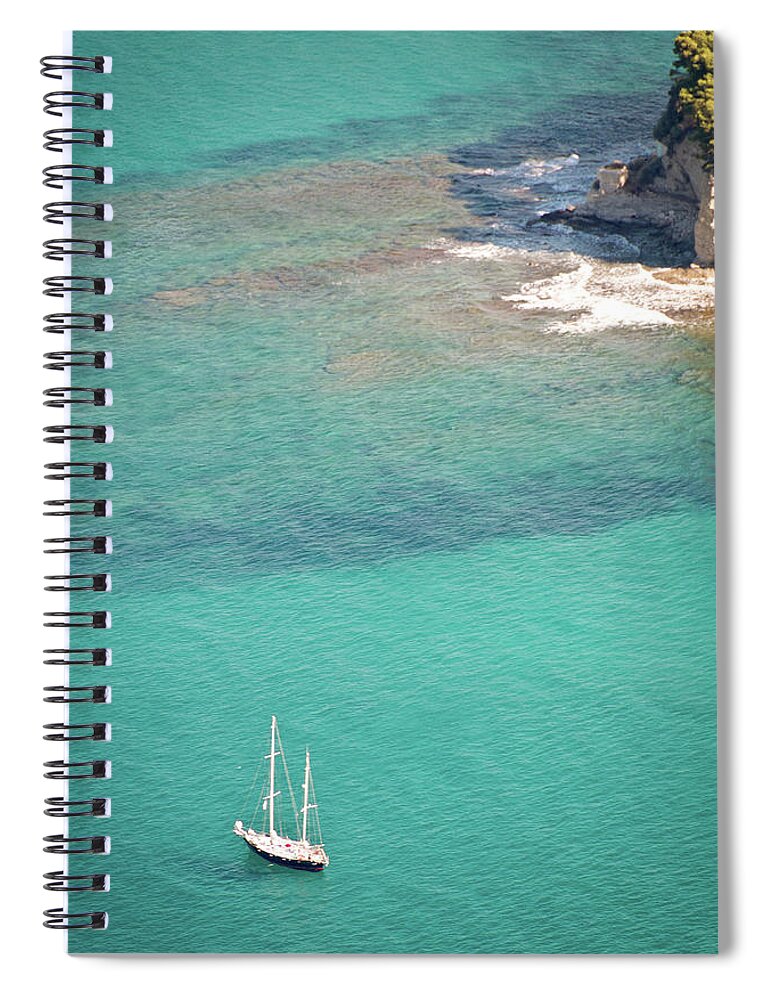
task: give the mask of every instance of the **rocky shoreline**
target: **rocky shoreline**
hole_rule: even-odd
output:
[[[614,160],[601,168],[583,203],[545,214],[536,221],[566,224],[578,229],[595,232],[621,232],[639,246],[643,262],[658,263],[667,255],[673,263],[708,268],[714,267],[714,176],[704,168],[701,152],[695,139],[688,135],[666,148],[659,146],[655,153],[635,159],[629,163]]]

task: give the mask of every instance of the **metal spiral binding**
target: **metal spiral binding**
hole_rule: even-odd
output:
[[[44,427],[44,431],[52,436],[44,437],[44,442],[59,444],[74,440],[91,441],[97,443],[107,443],[111,440],[112,428],[106,425],[52,425]]]
[[[59,462],[45,464],[45,470],[54,470],[43,477],[48,480],[59,480],[79,478],[89,478],[100,481],[112,479],[112,467],[110,462]],[[90,469],[90,471],[65,471],[79,468]]]
[[[57,117],[62,117],[66,109],[80,108],[98,110],[111,110],[112,103],[110,94],[79,91],[59,91],[50,92],[44,96],[44,112]]]
[[[113,183],[111,167],[69,161],[44,168],[42,185],[62,192],[64,200],[44,204],[44,221],[63,228],[63,237],[44,241],[43,258],[68,264],[88,258],[94,264],[111,258],[112,242],[103,238],[72,238],[71,220],[112,221],[112,207],[109,203],[78,200],[73,190],[83,185],[103,186]],[[101,345],[82,344],[80,338],[110,332],[113,319],[108,312],[77,312],[74,300],[85,295],[106,296],[113,291],[110,277],[98,274],[75,274],[71,271],[44,279],[44,295],[67,300],[70,311],[45,315],[43,332],[72,338],[77,342],[44,354],[44,369],[60,372],[76,369],[109,370],[113,355]],[[44,687],[44,702],[66,706],[81,704],[108,705],[111,700],[111,687],[104,682],[69,685],[69,671],[110,668],[112,659],[109,647],[69,646],[44,650],[44,664],[64,670],[64,683]],[[65,571],[45,576],[45,591],[70,594],[77,592],[105,595],[111,591],[112,575],[101,568],[70,573],[70,555],[109,555],[113,544],[108,534],[67,534],[45,539],[43,552],[65,557]],[[44,132],[44,148],[54,153],[112,147],[112,132],[103,128],[60,127]],[[60,482],[66,487],[81,480],[106,484],[112,479],[112,464],[100,457],[87,461],[70,461],[67,453],[63,460],[45,464],[45,480]],[[113,396],[106,386],[71,385],[50,387],[43,392],[43,405],[72,413],[74,407],[109,407]],[[68,122],[72,109],[101,112],[112,108],[112,94],[72,89],[44,94],[44,112]],[[110,815],[110,798],[102,795],[70,799],[65,795],[46,798],[44,814],[58,819],[102,818]],[[75,723],[65,720],[44,725],[44,740],[66,745],[111,740],[109,721]],[[113,431],[110,425],[72,422],[44,427],[44,441],[67,448],[72,440],[101,446],[112,442]],[[65,753],[65,759],[45,762],[44,778],[67,782],[109,779],[112,770],[107,759],[72,761]],[[61,81],[75,73],[103,74],[112,72],[110,57],[47,56],[40,60],[42,76]],[[108,927],[108,913],[102,909],[70,910],[65,906],[44,910],[44,927],[69,930],[102,930]],[[111,517],[111,501],[102,495],[95,499],[67,496],[45,501],[45,517]],[[66,832],[44,837],[44,852],[61,855],[109,854],[111,840],[105,835],[71,836]],[[45,873],[45,890],[62,893],[109,892],[108,874],[57,871]],[[46,628],[102,630],[111,628],[111,613],[102,608],[95,610],[48,611],[44,614]]]
[[[110,762],[105,760],[93,760],[82,762],[73,762],[61,760],[45,762],[44,766],[48,768],[55,768],[55,770],[44,772],[44,777],[53,780],[65,780],[69,782],[76,780],[109,779],[111,775]],[[77,772],[79,768],[89,768],[83,773]]]
[[[71,312],[69,313],[58,313],[45,315],[44,320],[48,325],[44,327],[44,332],[63,335],[70,334],[74,331],[85,331],[97,333],[110,332],[112,328],[112,318],[109,314],[79,313]],[[70,319],[74,322],[66,322]]]
[[[108,241],[100,240],[96,241],[79,239],[56,239],[47,241],[42,245],[47,249],[42,257],[63,262],[65,256],[73,257],[81,255],[86,256],[91,256],[98,259],[104,259],[111,256],[111,245]]]
[[[102,56],[86,57],[71,55],[64,56],[60,55],[42,57],[40,61],[42,68],[40,74],[48,78],[62,80],[62,72],[71,72],[75,70],[102,74],[111,72],[112,64],[111,57]]]
[[[108,295],[112,292],[111,279],[99,276],[63,275],[45,278],[44,283],[47,287],[44,291],[45,295],[62,298],[69,294],[78,293],[88,293],[96,295]]]
[[[106,500],[65,499],[61,500],[44,501],[44,506],[60,508],[52,511],[44,511],[44,516],[83,516],[108,517],[111,513],[111,501]]]
[[[61,153],[65,145],[75,146],[82,145],[89,145],[99,147],[112,147],[112,134],[111,130],[76,128],[66,128],[49,130],[44,133],[44,148],[49,151]]]
[[[111,404],[111,393],[109,389],[86,387],[67,386],[50,388],[44,391],[44,396],[51,397],[44,400],[44,406],[62,408],[66,406],[81,405],[106,406]]]
[[[43,689],[46,693],[51,692],[43,699],[45,703],[59,704],[85,703],[100,704],[109,704],[111,700],[111,688],[107,685],[77,686],[67,686],[58,685],[54,686],[47,686]],[[76,697],[64,697],[72,693]],[[46,802],[53,801],[47,799]]]
[[[101,610],[100,611],[56,612],[44,612],[45,617],[54,617],[64,619],[60,621],[44,621],[44,627],[55,628],[65,628],[69,629],[76,628],[106,629],[111,627],[111,617],[109,612]]]
[[[94,648],[44,649],[44,654],[48,656],[56,654],[57,658],[43,660],[44,665],[53,665],[68,666],[75,665],[98,666],[111,666],[111,652],[108,648],[98,647]],[[68,659],[61,659],[64,655]]]
[[[45,798],[45,802],[48,807],[44,810],[44,814],[55,818],[88,817],[98,816],[103,817],[108,815],[108,800],[104,798],[95,798],[79,800],[66,800],[60,797]],[[81,876],[71,876],[76,879]]]
[[[73,837],[67,837],[63,835],[51,835],[43,838],[44,843],[48,845],[43,848],[44,852],[48,853],[69,855],[78,854],[109,854],[109,837],[103,836]],[[88,846],[69,847],[70,844],[87,844]]]
[[[46,167],[43,171],[44,177],[43,184],[49,187],[61,190],[67,182],[80,181],[85,181],[97,184],[112,184],[112,173],[111,168],[107,167],[78,164],[63,164]]]
[[[112,544],[110,536],[66,536],[64,537],[48,538],[43,541],[45,545],[66,545],[66,548],[56,548],[44,549],[44,554],[79,554],[83,553],[104,555],[112,553]]]
[[[62,226],[66,219],[79,218],[92,219],[102,221],[112,221],[112,206],[106,203],[100,203],[67,201],[46,203],[44,207],[44,221],[57,224]]]
[[[61,871],[45,873],[44,878],[52,880],[43,887],[51,891],[90,891],[105,891],[109,876],[104,874],[81,876],[68,875]]]
[[[50,370],[63,371],[67,368],[76,367],[91,367],[97,369],[103,369],[110,368],[112,360],[110,351],[82,351],[50,352],[43,355],[47,362],[43,367]]]
[[[45,586],[45,591],[65,592],[78,591],[107,592],[111,591],[111,575],[106,573],[93,574],[48,575],[43,578],[47,581],[75,581],[84,580],[92,581],[87,585],[74,584],[68,585],[55,583]]]

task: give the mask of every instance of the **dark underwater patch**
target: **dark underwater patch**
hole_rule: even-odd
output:
[[[307,496],[273,505],[258,497],[246,500],[238,512],[237,523],[214,519],[184,520],[158,508],[132,511],[132,526],[142,525],[142,545],[132,545],[126,537],[120,558],[162,570],[171,557],[177,573],[184,562],[200,582],[215,582],[236,573],[267,574],[357,564],[373,564],[429,552],[460,551],[496,538],[529,538],[541,536],[595,534],[627,523],[669,513],[686,504],[709,508],[714,506],[713,482],[707,479],[644,478],[623,469],[599,479],[589,469],[572,466],[559,471],[510,477],[483,490],[469,490],[447,481],[432,480],[414,485],[384,480],[354,505],[344,502],[336,507]],[[205,552],[200,549],[200,538],[206,538]]]

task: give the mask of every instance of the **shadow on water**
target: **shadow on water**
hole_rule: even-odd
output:
[[[175,874],[193,880],[195,884],[206,883],[230,883],[241,886],[245,883],[260,883],[279,877],[296,878],[300,880],[314,874],[326,874],[304,872],[267,862],[233,836],[231,842],[221,842],[216,853],[182,857],[175,860]]]
[[[335,507],[307,496],[271,512],[269,518],[260,504],[252,512],[241,508],[238,521],[193,520],[182,525],[153,509],[136,514],[154,537],[171,537],[175,551],[197,552],[200,537],[207,537],[207,564],[228,566],[228,572],[271,573],[354,564],[377,564],[395,558],[427,552],[456,551],[497,538],[592,534],[629,521],[670,513],[686,504],[713,507],[713,485],[708,479],[631,477],[627,472],[599,481],[572,482],[562,473],[535,474],[512,482],[508,490],[468,490],[448,481],[421,483],[419,488],[397,483],[383,483],[362,508]],[[154,564],[159,550],[133,549],[127,539],[123,549],[129,558]],[[271,526],[281,524],[280,533]]]

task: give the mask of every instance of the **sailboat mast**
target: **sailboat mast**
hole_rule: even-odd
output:
[[[272,715],[271,732],[270,772],[269,822],[269,833],[272,837],[274,830],[274,809],[275,787],[275,755],[276,716]]]
[[[307,843],[307,829],[308,807],[309,794],[310,774],[310,753],[308,748],[306,748],[306,758],[304,782],[303,788],[304,792],[303,810],[302,837],[303,842]]]

